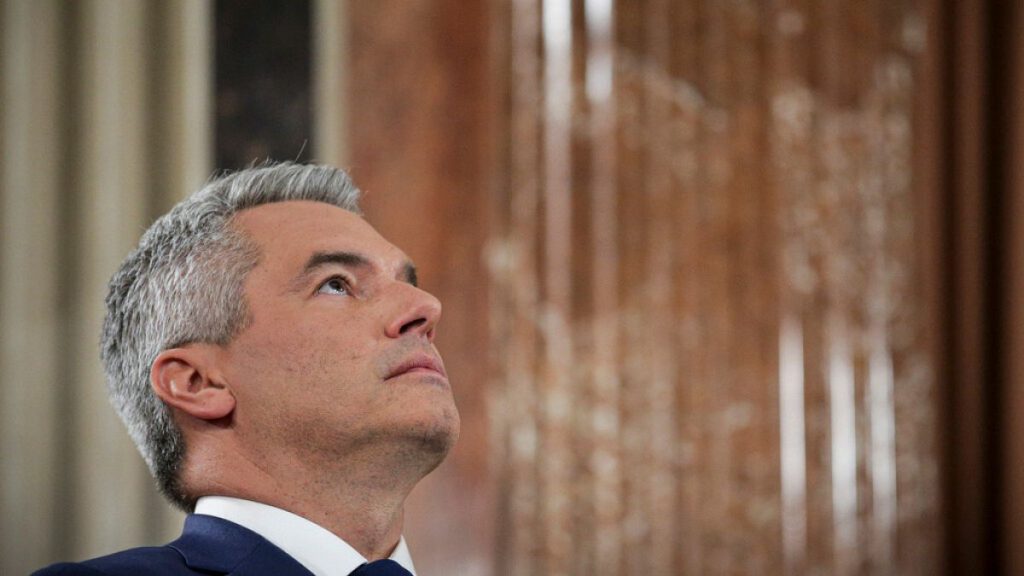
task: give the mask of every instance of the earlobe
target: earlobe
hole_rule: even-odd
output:
[[[235,406],[235,399],[230,389],[218,380],[209,357],[201,348],[191,346],[166,350],[160,353],[154,361],[151,368],[150,381],[154,391],[167,405],[193,417],[203,420],[215,420],[223,418],[231,414]]]

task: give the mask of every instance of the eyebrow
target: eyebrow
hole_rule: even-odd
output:
[[[373,268],[369,258],[357,253],[340,251],[330,252],[318,252],[312,254],[303,267],[302,271],[295,278],[292,285],[301,286],[311,274],[321,267],[332,265],[339,265],[354,268]],[[418,286],[417,270],[411,262],[406,261],[402,266],[401,275],[402,279],[413,286]]]

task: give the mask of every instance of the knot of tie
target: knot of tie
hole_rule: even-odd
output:
[[[350,576],[412,576],[412,574],[395,561],[388,559],[384,559],[364,564],[351,573]]]

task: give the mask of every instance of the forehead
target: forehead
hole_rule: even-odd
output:
[[[324,203],[308,201],[289,201],[260,205],[240,212],[232,219],[232,225],[260,247],[262,264],[294,269],[303,265],[310,254],[319,251],[344,251],[358,253],[380,267],[387,268],[408,259],[403,252],[385,239],[371,226],[358,215],[338,207]]]

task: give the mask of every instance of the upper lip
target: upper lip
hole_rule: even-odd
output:
[[[436,372],[445,377],[448,377],[440,360],[434,356],[426,354],[417,354],[404,360],[391,369],[387,377],[389,379],[418,368],[425,368]]]

